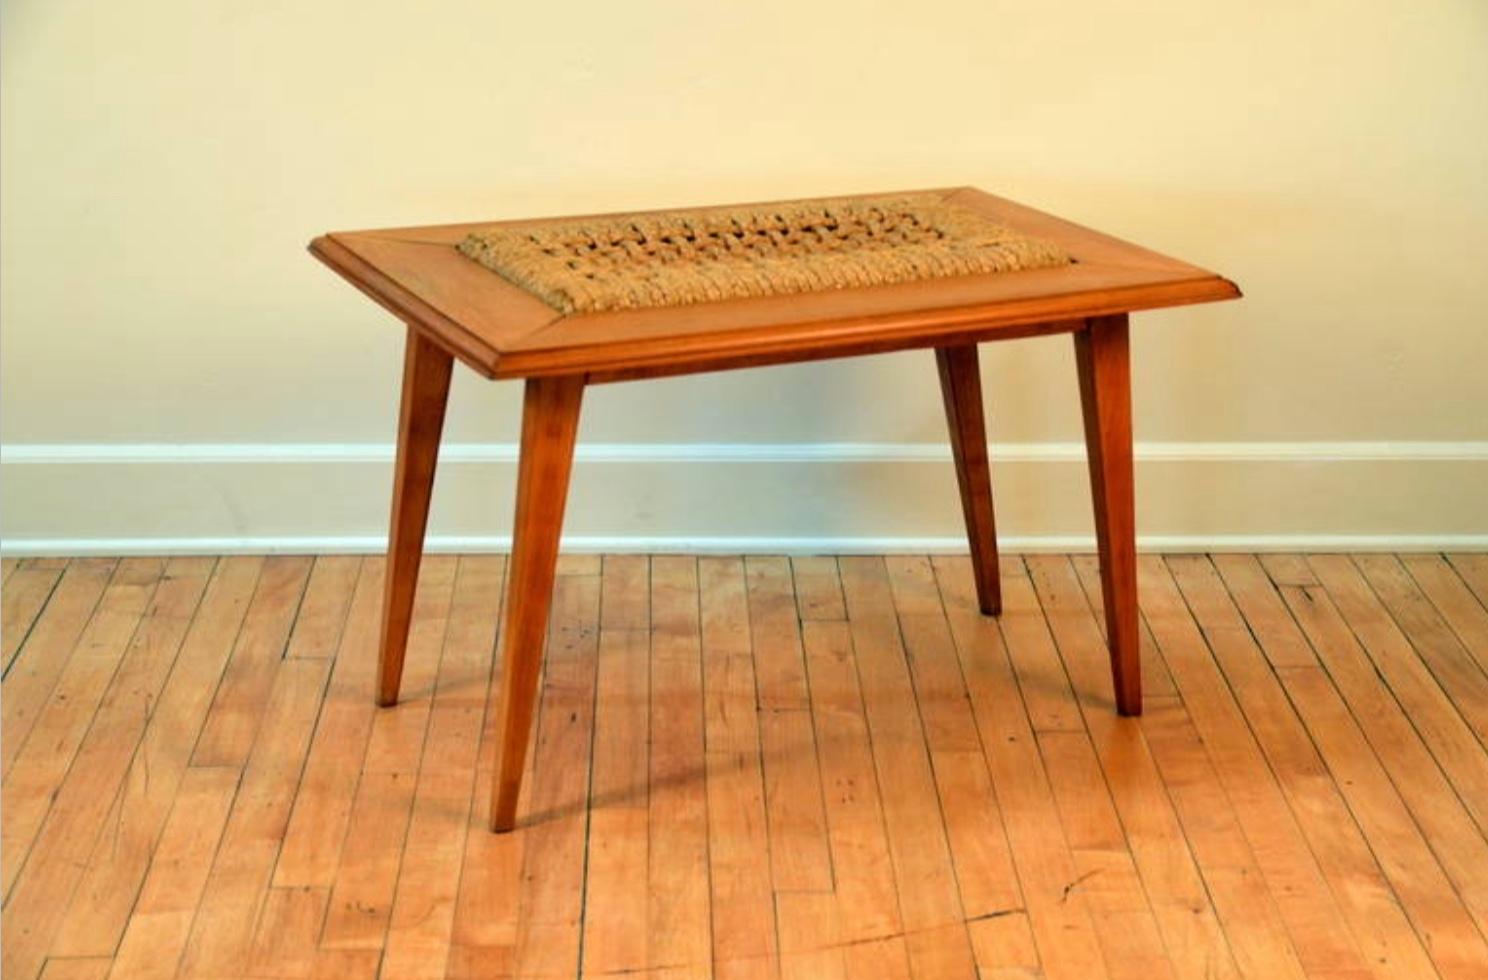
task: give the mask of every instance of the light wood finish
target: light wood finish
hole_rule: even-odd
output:
[[[136,558],[121,561],[57,681],[52,698],[44,705],[5,778],[0,797],[8,818],[0,842],[0,862],[4,868],[4,887],[8,890],[22,857],[33,843],[51,801],[36,792],[37,787],[55,784],[58,775],[69,767],[87,731],[89,720],[127,651],[128,645],[155,596],[164,571],[164,561]]]
[[[938,347],[935,352],[940,384],[976,583],[980,611],[987,615],[999,615],[1002,609],[995,522],[978,354],[975,344],[952,347]]]
[[[452,356],[410,326],[407,333],[389,537],[388,570],[386,574],[379,659],[378,703],[386,707],[397,703],[410,622],[451,375]]]
[[[3,606],[0,610],[0,658],[3,662],[3,669],[7,671],[62,574],[63,566],[39,564],[32,560],[5,559],[7,567],[3,584]]]
[[[976,343],[1059,333],[1075,335],[1117,708],[1126,715],[1141,713],[1141,668],[1138,645],[1127,313],[1134,310],[1236,298],[1239,289],[1218,275],[969,187],[923,191],[1057,246],[1073,260],[1057,267],[668,307],[563,315],[454,248],[477,224],[330,233],[311,242],[311,253],[406,323],[407,339],[379,653],[377,704],[397,704],[453,357],[491,378],[525,378],[526,389],[502,676],[490,826],[500,832],[514,827],[526,761],[582,390],[590,384],[917,348],[934,347],[982,614],[999,614],[1002,600]],[[772,824],[799,832],[770,856],[773,877],[813,890],[830,874],[825,809],[797,791],[817,772],[791,767],[767,774],[766,814]],[[770,635],[759,681],[759,699],[777,707],[760,725],[765,760],[815,739],[801,676],[804,663],[798,631],[759,621],[751,624]],[[26,702],[42,697],[56,679],[48,666],[18,703],[15,724],[28,724]],[[28,619],[42,580],[14,604],[14,617]],[[245,683],[252,697],[262,698],[268,676],[261,668]],[[826,614],[841,598],[806,596]],[[220,751],[219,739],[235,737],[210,731],[206,751]],[[932,943],[938,956],[955,947]],[[791,576],[782,564],[771,577]],[[342,826],[339,810],[328,825]]]
[[[507,623],[502,649],[502,690],[498,720],[501,739],[492,796],[491,826],[496,831],[510,830],[514,824],[537,690],[563,514],[565,507],[584,384],[581,377],[531,378],[526,383],[520,449],[513,551],[508,572]]]
[[[1101,559],[1101,581],[1117,710],[1124,715],[1139,715],[1142,709],[1140,657],[1138,630],[1133,449],[1128,324],[1125,314],[1094,318],[1074,338],[1098,547]]]
[[[83,559],[70,562],[31,628],[24,645],[18,649],[5,673],[6,695],[0,707],[0,722],[6,736],[0,744],[0,775],[7,774],[61,675],[68,665],[71,653],[115,573],[117,562],[111,559]]]
[[[319,258],[398,317],[418,325],[475,370],[492,378],[588,372],[600,379],[816,359],[1075,329],[1075,322],[1093,316],[1238,297],[1236,286],[1215,274],[971,187],[902,193],[937,193],[1025,233],[1054,241],[1077,261],[1066,267],[656,309],[631,310],[564,316],[456,251],[453,246],[473,229],[518,221],[332,233],[316,239],[310,249]]]
[[[967,556],[816,558],[621,556],[558,562],[547,664],[540,677],[528,820],[506,835],[490,835],[483,801],[503,743],[493,710],[503,684],[493,658],[508,562],[499,556],[429,558],[412,614],[405,701],[382,713],[371,707],[381,560],[278,558],[77,560],[110,576],[74,638],[7,782],[3,829],[14,871],[3,911],[3,972],[9,977],[735,977],[1416,977],[1479,978],[1488,962],[1488,834],[1479,815],[1488,754],[1467,720],[1486,706],[1471,646],[1488,611],[1476,556],[1175,556],[1140,560],[1150,673],[1146,716],[1127,720],[1110,712],[1103,593],[1095,556],[1002,557],[1005,616],[983,618]],[[36,617],[75,615],[79,594],[54,589]],[[16,661],[56,648],[59,626],[21,642]],[[49,762],[36,738],[73,744],[70,767]],[[111,668],[101,698],[85,692]]]

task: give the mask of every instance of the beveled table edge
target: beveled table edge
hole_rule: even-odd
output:
[[[1076,263],[1065,267],[923,281],[893,285],[566,316],[456,252],[452,245],[471,229],[552,219],[528,219],[329,233],[312,240],[310,252],[393,314],[440,343],[477,372],[491,378],[586,374],[603,381],[842,357],[951,342],[1000,339],[1075,329],[1087,317],[1239,298],[1239,287],[1217,274],[1046,213],[967,187],[887,192],[893,194],[939,194],[1033,234],[1051,238],[1069,250]],[[626,211],[602,215],[614,217],[652,212]],[[442,267],[436,276],[425,275],[431,263]],[[833,195],[832,200],[876,195]]]

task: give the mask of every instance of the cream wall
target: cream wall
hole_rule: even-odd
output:
[[[303,253],[321,230],[972,183],[1224,272],[1246,290],[1242,302],[1136,316],[1134,348],[1143,527],[1154,546],[1488,545],[1488,5],[1480,1],[1214,2],[631,3],[11,1],[0,8],[0,486],[8,550],[374,546],[382,528],[401,333],[397,324]],[[900,355],[594,389],[580,436],[593,451],[580,468],[569,528],[580,546],[865,547],[954,544],[959,519],[929,355]],[[984,348],[1003,531],[1023,546],[1067,546],[1089,535],[1070,344],[1060,337]],[[508,525],[517,389],[457,379],[433,530],[450,546],[498,545]]]

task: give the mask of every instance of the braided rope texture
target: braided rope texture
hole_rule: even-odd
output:
[[[1021,234],[972,210],[928,194],[800,201],[753,207],[676,210],[619,218],[569,219],[492,228],[470,234],[457,246],[459,251],[565,314],[675,306],[714,301],[883,285],[938,278],[1041,268],[1069,264],[1069,256],[1052,243]]]

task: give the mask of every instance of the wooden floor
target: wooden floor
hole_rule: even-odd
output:
[[[484,830],[492,757],[490,697],[504,558],[431,556],[423,572],[401,706],[378,711],[371,698],[382,562],[352,557],[6,560],[3,587],[3,971],[5,980],[123,977],[785,977],[1216,978],[1488,977],[1488,555],[1224,556],[1142,560],[1146,713],[1139,721],[1113,715],[1093,559],[1047,555],[1004,562],[1006,612],[999,621],[977,615],[965,558],[564,558],[520,829],[502,837]]]

